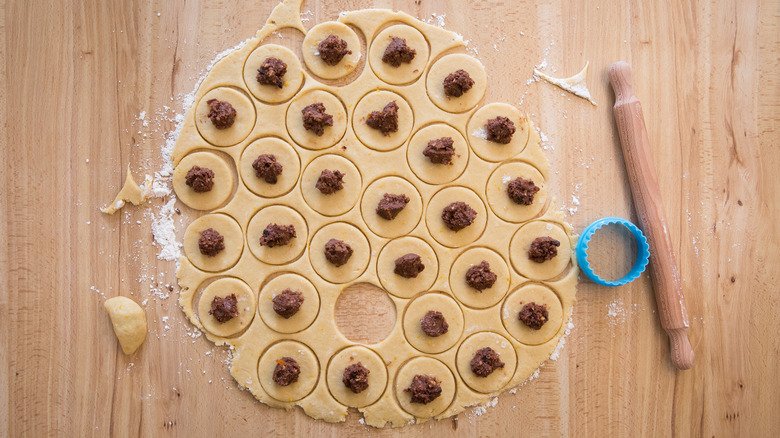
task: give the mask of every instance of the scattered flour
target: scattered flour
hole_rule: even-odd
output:
[[[176,231],[173,219],[173,214],[175,214],[175,206],[176,198],[172,197],[160,210],[158,215],[155,215],[152,224],[152,230],[155,241],[159,249],[157,257],[161,260],[174,261],[179,261],[181,244],[176,239]]]
[[[553,352],[550,357],[550,360],[557,361],[560,357],[562,351],[566,343],[566,339],[569,335],[574,327],[573,318],[571,314],[569,318],[563,335],[559,340],[558,344]],[[537,373],[528,380],[538,377],[538,368]]]
[[[494,397],[488,401],[485,405],[480,406],[476,406],[473,411],[473,415],[477,416],[481,416],[483,415],[487,412],[487,408],[491,408],[496,406],[498,403],[498,397]]]

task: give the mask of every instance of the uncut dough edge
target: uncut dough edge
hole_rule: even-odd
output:
[[[349,409],[336,401],[327,389],[325,368],[331,355],[353,344],[337,330],[334,321],[335,300],[346,285],[333,285],[322,280],[311,268],[307,254],[284,266],[268,266],[255,259],[246,249],[235,266],[217,274],[199,271],[183,256],[177,275],[182,289],[179,302],[190,321],[203,330],[193,307],[201,283],[211,277],[229,276],[243,279],[256,295],[264,281],[255,272],[295,272],[304,275],[315,285],[320,295],[320,315],[306,331],[291,336],[274,332],[266,327],[257,315],[244,333],[234,338],[220,338],[205,331],[207,338],[219,345],[230,345],[235,351],[230,372],[240,386],[248,388],[256,398],[269,406],[290,409],[298,404],[311,417],[331,422],[344,421]],[[405,305],[411,300],[389,296],[397,307],[395,328],[385,340],[366,347],[380,354],[387,363],[388,381],[383,394],[376,403],[358,410],[364,413],[366,424],[381,427],[388,423],[395,427],[427,421],[427,418],[416,418],[401,409],[393,395],[393,378],[400,365],[412,357],[431,356],[443,361],[452,370],[457,382],[455,399],[449,407],[435,418],[445,418],[463,411],[467,407],[486,403],[493,397],[524,382],[554,350],[564,333],[563,327],[549,342],[536,346],[521,345],[505,331],[500,316],[500,304],[484,310],[463,308],[466,326],[460,342],[473,333],[490,330],[508,337],[518,354],[518,367],[512,379],[502,390],[487,394],[475,393],[464,384],[455,365],[457,346],[435,356],[422,354],[410,347],[401,328]],[[194,106],[187,112],[182,130],[174,148],[173,157],[175,165],[189,152],[198,149],[224,152],[238,162],[244,147],[261,136],[278,136],[293,145],[301,158],[302,168],[315,157],[326,153],[343,155],[355,163],[370,163],[360,167],[364,187],[380,176],[398,175],[417,186],[425,204],[442,187],[456,185],[469,187],[485,199],[483,185],[473,181],[485,181],[498,163],[487,163],[471,155],[469,165],[459,180],[440,186],[430,186],[419,181],[406,165],[391,172],[370,164],[377,155],[405,163],[406,147],[382,154],[359,145],[349,120],[347,132],[338,146],[319,151],[309,151],[295,146],[285,127],[285,109],[289,102],[279,105],[266,105],[251,97],[257,109],[257,118],[267,123],[257,123],[246,139],[231,147],[215,147],[202,140],[194,125]],[[295,403],[273,399],[259,386],[257,364],[262,351],[281,339],[294,339],[311,347],[316,344],[320,378],[311,394]],[[466,137],[467,122],[478,106],[460,114],[445,113],[432,104],[425,91],[425,78],[432,62],[428,63],[424,74],[414,83],[404,86],[392,86],[379,81],[367,65],[353,82],[339,88],[320,84],[305,71],[305,84],[297,94],[313,89],[325,89],[344,100],[350,99],[349,113],[363,94],[378,88],[394,91],[407,98],[415,112],[413,132],[432,121],[446,121]],[[349,212],[336,218],[320,217],[301,199],[299,186],[278,198],[262,199],[253,194],[240,182],[237,191],[226,207],[214,211],[225,213],[235,218],[244,230],[253,213],[264,205],[281,204],[293,206],[307,218],[310,232],[336,220],[350,222],[363,232],[371,243],[372,253],[367,270],[350,284],[369,282],[379,286],[376,275],[376,259],[380,249],[388,240],[373,235],[364,224],[358,203]],[[243,62],[263,39],[277,29],[291,27],[305,32],[299,16],[301,0],[286,0],[274,9],[265,26],[241,48],[219,61],[197,89],[195,103],[212,88],[225,85],[246,89],[243,77]],[[429,41],[431,62],[450,49],[463,46],[463,39],[454,33],[424,23],[404,13],[385,10],[362,10],[342,14],[337,21],[354,25],[364,33],[369,44],[383,24],[389,21],[403,22],[420,30]],[[440,264],[439,275],[431,290],[448,291],[449,267],[460,252],[475,246],[485,246],[496,250],[509,262],[502,240],[484,234],[473,244],[458,250],[445,248],[430,237],[423,219],[409,235],[422,237],[435,249]],[[572,253],[568,272],[556,281],[543,283],[555,290],[561,300],[564,311],[564,324],[571,316],[577,278],[576,261]],[[512,159],[532,163],[546,179],[549,175],[549,165],[539,146],[538,132],[531,128],[531,134],[524,151]],[[576,242],[571,229],[551,200],[541,219],[561,224],[574,247]],[[488,222],[496,237],[514,233],[519,226],[501,221],[488,209]],[[528,280],[512,271],[510,292]]]

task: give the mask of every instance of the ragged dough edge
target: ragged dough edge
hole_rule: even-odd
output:
[[[126,202],[130,202],[135,205],[139,205],[145,202],[151,193],[153,185],[153,179],[151,175],[145,174],[144,183],[140,186],[136,183],[128,166],[124,185],[111,203],[105,207],[100,208],[101,212],[108,214],[113,214],[124,206]]]
[[[348,408],[335,400],[327,389],[326,369],[329,358],[338,350],[348,345],[360,345],[346,340],[329,320],[333,319],[333,303],[321,295],[320,313],[311,327],[293,337],[314,350],[320,362],[320,379],[310,395],[296,402],[286,402],[273,399],[262,388],[257,377],[257,364],[260,356],[271,345],[290,336],[273,332],[262,323],[253,321],[245,332],[231,338],[221,338],[205,331],[193,309],[193,301],[204,281],[225,276],[232,276],[245,280],[256,295],[264,279],[246,279],[246,273],[251,271],[256,278],[258,266],[268,273],[283,271],[299,272],[310,278],[317,288],[329,287],[308,268],[306,255],[282,267],[267,267],[245,252],[234,267],[219,273],[200,272],[183,256],[176,275],[182,288],[179,303],[190,321],[205,333],[206,337],[217,345],[228,345],[233,351],[230,371],[240,387],[247,389],[260,401],[270,406],[288,410],[300,405],[310,417],[331,422],[340,422],[346,419]],[[533,359],[519,364],[514,376],[504,388],[491,394],[476,393],[467,388],[452,364],[458,386],[455,398],[451,405],[434,419],[445,418],[463,411],[469,406],[484,405],[499,394],[525,382],[552,353],[565,332],[564,328],[571,316],[577,278],[577,265],[572,251],[572,268],[564,277],[552,282],[542,282],[558,293],[567,316],[557,334],[546,343],[532,347],[517,343],[505,331],[498,316],[491,319],[487,316],[492,310],[498,314],[501,304],[482,311],[472,311],[473,329],[464,331],[461,340],[478,331],[490,329],[507,337],[516,350]],[[287,0],[275,8],[265,26],[242,46],[216,63],[210,74],[204,78],[196,93],[195,103],[208,91],[217,86],[237,86],[244,90],[243,61],[274,30],[289,27],[302,30],[300,18],[294,15],[295,6],[300,7],[300,1]],[[452,32],[426,24],[404,13],[387,10],[364,10],[340,14],[338,21],[359,27],[370,44],[384,23],[395,21],[406,23],[423,32],[431,47],[431,62],[446,50],[464,46],[462,37]],[[387,363],[388,383],[384,393],[375,404],[357,409],[364,414],[364,423],[378,428],[389,424],[393,427],[425,422],[430,419],[418,419],[402,410],[396,402],[393,387],[393,377],[406,358],[383,357]],[[188,153],[198,149],[220,150],[238,161],[245,145],[254,140],[260,131],[256,128],[245,140],[234,146],[219,149],[204,142],[194,128],[193,104],[185,117],[184,125],[172,155],[175,164]],[[226,207],[212,211],[230,214],[245,230],[252,213],[234,207],[243,203],[267,205],[295,201],[290,193],[271,200],[261,200],[240,185],[238,190]],[[305,83],[298,94],[317,88],[329,90],[336,94],[369,85],[396,91],[399,87],[389,86],[374,78],[370,68],[364,68],[357,81],[340,88],[320,84],[304,71]],[[529,163],[538,169],[547,180],[550,175],[550,166],[539,145],[539,133],[531,128],[524,151],[511,159]],[[377,352],[381,350],[405,351],[408,347],[402,329],[403,310],[408,300],[390,296],[398,310],[396,324],[386,340],[368,347]],[[575,245],[575,238],[561,211],[555,211],[555,199],[550,199],[545,213],[539,219],[559,223]],[[454,126],[465,138],[468,119],[480,106],[460,114],[448,114],[442,121]],[[378,284],[375,273],[377,251],[373,252],[368,269],[351,284],[368,281]],[[338,219],[355,224],[367,235],[371,234],[361,219],[359,208],[353,209]],[[287,133],[283,117],[266,122],[281,128],[268,128],[270,133],[294,144]],[[332,345],[313,347],[313,338],[319,329],[332,336]],[[447,363],[454,363],[457,347],[433,356]],[[318,152],[298,150],[303,168]],[[353,159],[362,154],[352,147],[347,151],[327,150]],[[515,272],[512,276],[512,291],[527,280]],[[448,286],[447,276],[437,280],[432,290],[445,290]],[[410,235],[423,235],[432,243],[430,236],[419,225]],[[463,177],[487,166],[496,166],[475,161],[476,171],[465,170]],[[496,220],[504,228],[508,227],[489,210],[490,221]],[[398,175],[414,181],[414,175],[405,170]],[[344,139],[356,141],[349,126]],[[262,112],[268,106],[255,102]],[[437,256],[444,250],[435,245]],[[414,133],[425,121],[415,124]],[[271,117],[275,114],[272,108],[266,112]],[[489,320],[489,324],[482,324],[480,320]],[[321,224],[309,227],[317,230]],[[500,328],[493,329],[497,320]],[[349,285],[341,285],[338,291]]]

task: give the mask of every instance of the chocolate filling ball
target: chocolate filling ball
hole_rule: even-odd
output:
[[[519,177],[507,183],[507,193],[510,199],[514,202],[521,205],[532,205],[535,195],[540,189],[540,188],[536,186],[532,180]]]
[[[326,113],[326,108],[322,102],[316,102],[305,107],[301,110],[302,114],[303,125],[305,129],[312,132],[318,136],[323,136],[325,127],[329,126],[333,126],[333,118],[331,114]]]
[[[331,34],[319,43],[317,49],[321,58],[327,65],[334,66],[340,63],[344,56],[352,53],[348,48],[347,42],[335,35]]]
[[[365,390],[369,387],[368,378],[370,371],[360,362],[349,365],[344,371],[342,381],[346,387],[350,389],[354,393],[359,393]]]
[[[531,260],[537,263],[542,263],[553,258],[557,255],[560,242],[548,236],[544,237],[538,237],[531,243],[528,255]]]
[[[272,184],[276,184],[278,180],[278,176],[282,174],[283,170],[283,165],[277,161],[276,156],[272,154],[262,154],[253,162],[252,166],[255,171],[256,178],[262,179],[267,183]]]
[[[283,77],[287,71],[287,64],[275,57],[270,57],[265,59],[258,70],[258,73],[256,78],[258,83],[262,85],[266,85],[275,86],[279,88],[282,88],[284,84]]]
[[[208,116],[211,120],[213,124],[217,129],[222,130],[229,128],[234,124],[237,114],[235,109],[228,101],[220,101],[216,99],[211,99],[206,102],[210,108]]]
[[[225,248],[224,237],[214,229],[210,228],[203,231],[198,241],[198,244],[201,254],[211,257],[215,256]]]
[[[368,126],[381,132],[385,135],[398,131],[398,106],[395,101],[393,101],[386,104],[382,111],[373,111],[367,116],[366,123]]]
[[[534,301],[523,306],[518,315],[519,320],[528,327],[534,330],[538,330],[548,321],[549,317],[548,311],[545,305],[537,305]]]
[[[451,164],[453,156],[455,155],[454,145],[454,140],[450,137],[443,137],[429,141],[422,153],[429,159],[431,163],[438,164]]]
[[[411,393],[411,403],[428,404],[440,396],[442,392],[441,386],[441,382],[437,377],[428,375],[415,375],[410,386],[403,391]]]
[[[280,316],[286,319],[288,319],[297,313],[305,300],[301,291],[294,291],[288,288],[272,298],[273,306],[273,310]]]
[[[447,97],[459,97],[470,90],[474,86],[474,81],[465,70],[460,69],[452,73],[451,73],[444,79],[443,84],[444,92]]]
[[[490,266],[488,262],[483,260],[480,264],[471,266],[466,273],[466,283],[471,287],[481,292],[486,289],[492,288],[497,279],[497,275],[490,270]]]
[[[337,267],[345,265],[349,260],[353,254],[353,249],[344,241],[336,239],[330,239],[325,245],[324,251],[325,257],[329,262]]]
[[[405,207],[410,202],[410,198],[404,194],[391,194],[385,193],[379,203],[376,209],[377,214],[384,219],[389,220],[393,220]]]
[[[271,248],[278,246],[288,245],[292,238],[296,238],[296,233],[294,225],[280,225],[272,223],[265,228],[259,242],[260,246],[267,246]]]
[[[283,357],[277,360],[277,364],[273,372],[273,379],[279,386],[287,386],[297,381],[300,374],[300,366],[296,360],[290,357]]]
[[[237,298],[234,293],[224,297],[215,296],[211,304],[211,308],[208,312],[220,323],[225,323],[237,316],[239,312],[238,307]]]
[[[322,194],[329,195],[343,189],[343,179],[345,174],[337,170],[334,171],[326,169],[321,172],[315,185],[315,186]]]
[[[405,278],[416,278],[418,274],[422,272],[425,268],[420,256],[412,253],[409,253],[397,258],[394,262],[395,266],[394,273]]]
[[[449,326],[445,318],[440,311],[429,310],[420,321],[422,331],[427,335],[431,337],[437,337],[447,333]]]
[[[185,183],[198,193],[204,193],[213,189],[215,174],[210,168],[202,168],[196,165],[195,164],[187,173],[185,177]]]
[[[500,355],[490,347],[486,347],[477,351],[470,363],[471,370],[479,377],[486,377],[492,373],[495,369],[504,367],[505,365],[500,359]]]
[[[516,129],[513,122],[508,118],[499,116],[495,118],[488,120],[486,126],[487,136],[487,140],[501,144],[509,144]]]
[[[476,218],[477,212],[464,202],[459,201],[450,204],[443,209],[441,216],[446,226],[451,230],[457,232],[471,225]]]
[[[385,51],[382,58],[382,62],[389,64],[394,67],[398,67],[403,63],[411,63],[416,54],[416,50],[407,46],[405,38],[392,37],[392,39]]]

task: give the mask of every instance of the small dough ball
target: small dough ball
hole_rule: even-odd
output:
[[[111,320],[115,334],[122,348],[124,354],[129,355],[133,353],[139,348],[146,338],[147,326],[145,311],[134,301],[126,297],[120,296],[113,297],[105,301],[104,306]]]

